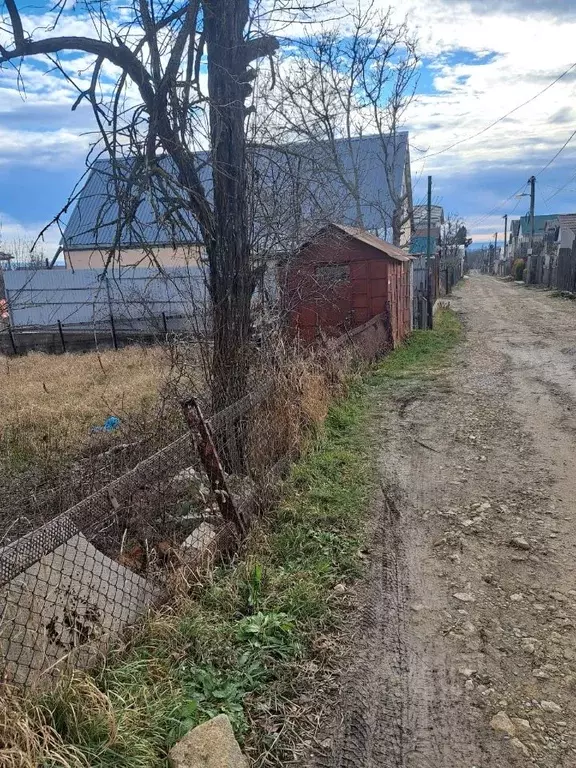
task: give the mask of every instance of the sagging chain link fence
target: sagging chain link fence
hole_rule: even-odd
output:
[[[204,566],[216,553],[233,547],[246,532],[255,514],[270,501],[278,478],[298,450],[312,386],[304,394],[297,365],[284,372],[277,372],[234,405],[205,419],[195,399],[182,404],[188,428],[183,435],[90,495],[23,535],[14,527],[0,548],[0,646],[3,681],[26,687],[46,681],[65,666],[86,667],[96,665],[113,639],[150,607],[166,601],[183,582],[200,577]],[[331,340],[315,353],[313,366],[306,374],[320,392],[327,389],[355,361],[371,361],[391,347],[390,322],[386,313],[337,339]]]

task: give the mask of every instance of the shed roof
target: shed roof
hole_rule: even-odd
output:
[[[317,235],[317,237],[331,229],[335,229],[344,234],[375,249],[382,254],[390,258],[400,262],[409,262],[411,259],[404,250],[388,242],[365,230],[359,228],[338,223],[332,223],[327,227],[322,229]]]
[[[367,136],[330,142],[296,143],[273,149],[251,146],[248,152],[254,175],[264,190],[266,204],[256,206],[263,219],[255,222],[256,235],[270,227],[270,211],[274,213],[276,229],[280,226],[287,239],[307,219],[317,228],[322,219],[327,223],[335,218],[348,224],[357,222],[360,207],[362,225],[370,229],[390,231],[395,206],[388,187],[386,169],[391,169],[391,184],[396,197],[401,197],[405,167],[409,159],[408,132],[399,132],[394,136]],[[196,243],[202,240],[197,224],[187,208],[174,210],[173,202],[177,192],[177,175],[169,158],[161,158],[158,163],[170,177],[170,194],[152,192],[144,174],[137,174],[134,158],[116,161],[116,173],[109,159],[95,162],[79,195],[62,238],[62,245],[66,250],[106,248],[118,243],[122,248]],[[199,152],[194,155],[200,178],[208,196],[211,196],[212,179],[209,152]],[[131,199],[135,211],[130,228],[118,227],[121,211],[118,201],[119,195]],[[118,182],[118,174],[127,181]]]

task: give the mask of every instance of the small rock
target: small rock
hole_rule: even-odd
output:
[[[562,711],[561,707],[557,703],[550,701],[543,700],[539,702],[541,707],[545,712],[552,713],[558,713]]]
[[[505,733],[511,737],[514,737],[516,732],[515,727],[508,715],[504,711],[500,711],[491,719],[490,724],[494,730]]]
[[[531,549],[531,546],[527,540],[519,536],[514,536],[509,542],[509,546],[519,549],[527,551]]]
[[[491,503],[486,501],[481,504],[479,508],[480,511],[485,511],[491,509]]]
[[[517,555],[511,555],[511,561],[514,562],[526,562],[527,560],[528,559],[526,555],[515,554]]]
[[[421,603],[415,603],[411,605],[411,610],[415,612],[419,612],[423,610],[425,606]]]
[[[471,593],[465,592],[459,592],[453,594],[453,597],[458,600],[462,602],[475,602],[475,597]]]
[[[510,596],[510,600],[514,602],[519,602],[523,601],[524,597],[525,596],[521,593],[515,593]]]
[[[476,673],[476,670],[475,670],[471,668],[465,668],[463,667],[458,669],[458,674],[464,677],[469,678]]]
[[[461,560],[461,558],[459,554],[457,553],[451,553],[453,554],[449,555],[449,559],[453,562],[457,564],[460,564]]]
[[[529,756],[529,751],[525,744],[524,744],[517,738],[512,738],[510,743],[517,749],[522,752],[525,756]]]
[[[474,689],[474,682],[472,679],[468,679],[465,681],[464,688],[468,691],[473,691]]]
[[[553,592],[548,596],[552,599],[557,601],[558,602],[566,602],[568,598],[564,595],[561,593],[557,592]]]
[[[481,455],[480,457],[479,455],[479,461],[482,462],[486,462],[487,460],[485,455]]]
[[[516,717],[512,717],[511,719],[517,731],[527,732],[531,730],[530,722],[526,719]]]
[[[248,768],[248,762],[242,753],[234,735],[229,719],[226,715],[222,714],[190,730],[170,751],[168,756],[170,765],[174,768]]]
[[[334,593],[339,594],[344,594],[346,591],[346,587],[343,583],[339,583],[334,586],[333,591]]]
[[[532,673],[533,676],[540,679],[550,679],[550,675],[544,670],[540,668],[541,669],[534,669]]]

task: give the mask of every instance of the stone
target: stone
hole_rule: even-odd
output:
[[[566,602],[568,598],[563,594],[558,592],[553,592],[548,596],[552,599],[558,602]]]
[[[471,668],[462,667],[458,669],[458,674],[464,677],[469,678],[473,676],[476,672],[476,670]]]
[[[463,592],[453,593],[453,597],[458,600],[462,602],[475,602],[475,597],[471,593]]]
[[[174,768],[248,768],[248,761],[242,753],[236,740],[229,719],[225,714],[218,716],[192,729],[170,750],[168,757],[170,766]]]
[[[529,756],[529,751],[525,744],[522,743],[517,737],[511,739],[511,745],[520,751],[526,756]]]
[[[556,702],[543,700],[539,702],[541,707],[545,712],[552,713],[558,713],[562,711],[562,709]]]
[[[520,536],[514,536],[509,542],[509,546],[514,547],[514,548],[527,551],[531,549],[531,546],[527,540]]]
[[[517,717],[512,717],[510,718],[516,729],[516,731],[527,732],[531,730],[530,722],[526,719],[521,718]]]
[[[465,681],[464,688],[468,691],[473,691],[474,689],[474,682],[472,679],[468,679]]]
[[[519,602],[523,601],[524,597],[525,596],[521,593],[515,593],[510,596],[510,600],[514,602]]]
[[[550,675],[543,669],[539,668],[541,669],[534,669],[532,673],[533,676],[540,679],[550,679]]]
[[[346,587],[343,583],[339,583],[334,586],[333,591],[334,593],[339,594],[344,594],[346,591]]]
[[[490,724],[493,729],[500,732],[505,733],[510,737],[514,737],[516,733],[515,726],[505,711],[500,711],[491,719]]]

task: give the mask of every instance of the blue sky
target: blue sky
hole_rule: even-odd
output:
[[[416,203],[424,199],[427,174],[434,176],[434,198],[448,211],[464,218],[476,242],[483,242],[503,230],[502,214],[519,215],[527,212],[528,198],[513,198],[514,191],[523,190],[530,175],[537,175],[537,213],[576,212],[576,138],[548,169],[543,169],[576,128],[576,71],[481,136],[445,151],[447,147],[478,132],[516,106],[532,98],[576,61],[572,43],[576,36],[576,11],[564,0],[414,0],[398,2],[393,12],[399,20],[405,17],[418,36],[423,59],[417,97],[408,114]],[[93,128],[89,109],[70,110],[77,93],[56,74],[27,64],[26,95],[20,93],[13,69],[0,71],[0,220],[4,242],[34,235],[56,214],[84,170],[86,152]],[[83,34],[90,26],[80,13],[68,13],[65,24],[68,34]],[[26,4],[27,13],[36,14],[38,24],[46,23],[46,7],[38,0],[36,7]],[[54,229],[47,235],[46,253],[52,253],[59,236]]]

